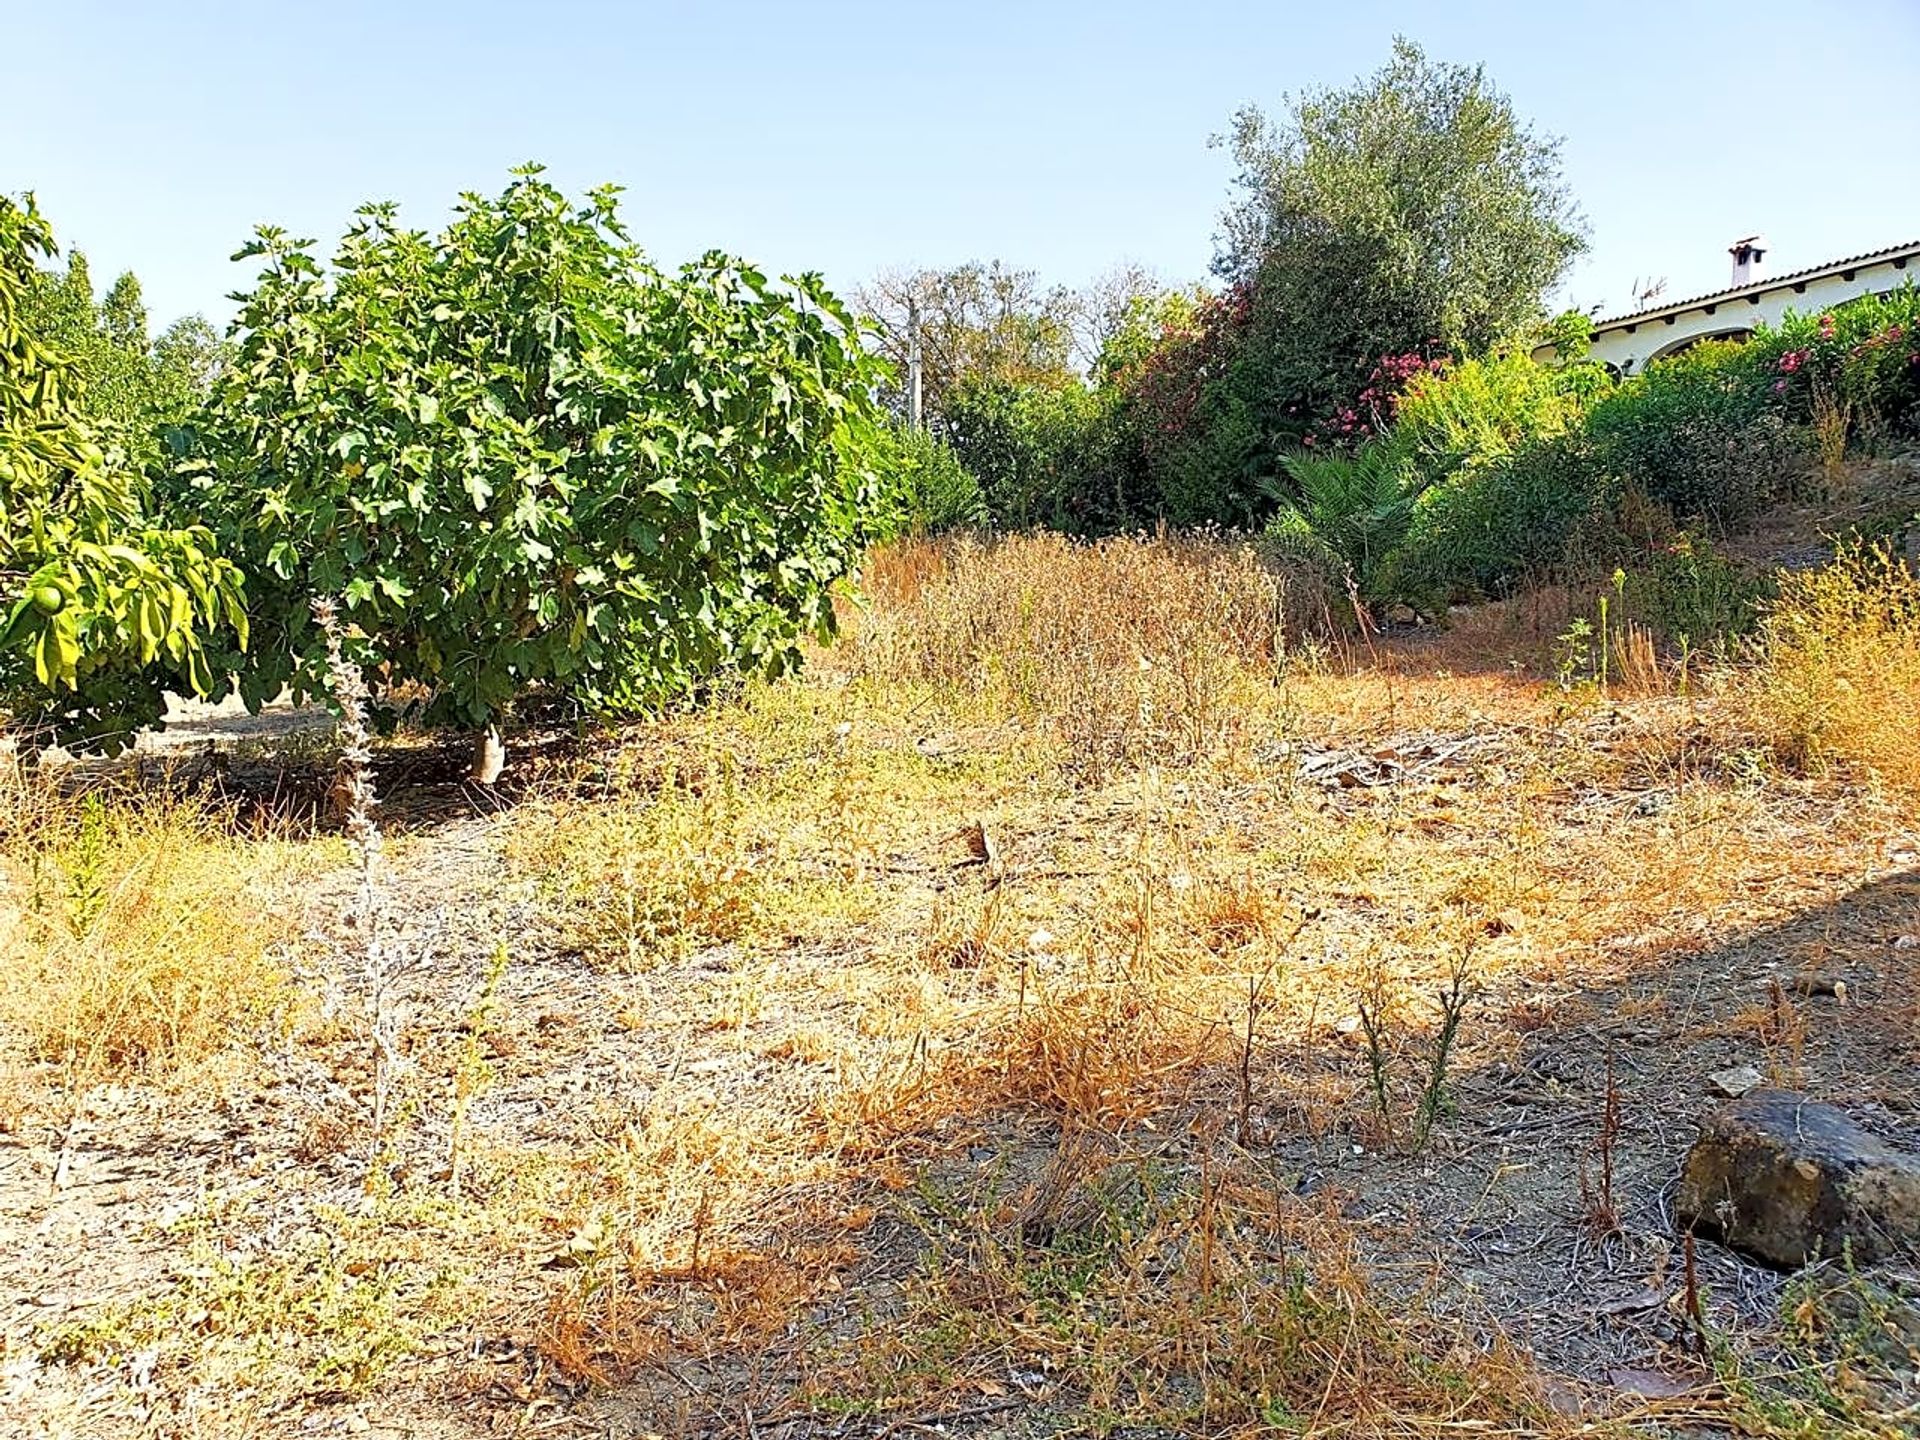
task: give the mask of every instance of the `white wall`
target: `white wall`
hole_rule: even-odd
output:
[[[1802,314],[1818,313],[1843,301],[1870,293],[1883,293],[1899,288],[1911,275],[1920,284],[1920,267],[1909,261],[1906,270],[1895,269],[1892,258],[1856,269],[1852,280],[1844,279],[1841,272],[1783,284],[1779,289],[1759,289],[1746,295],[1738,294],[1676,311],[1648,310],[1646,318],[1632,317],[1594,333],[1591,358],[1614,366],[1622,373],[1639,373],[1649,361],[1708,337],[1743,334],[1763,322],[1778,323],[1789,310]],[[1536,360],[1551,357],[1551,346],[1535,351]],[[1794,289],[1795,283],[1804,285],[1804,292]]]

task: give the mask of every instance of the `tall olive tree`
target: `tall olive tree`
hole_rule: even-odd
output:
[[[802,636],[832,627],[831,584],[853,564],[861,539],[878,375],[849,316],[813,276],[777,283],[742,263],[714,253],[672,275],[652,267],[626,236],[610,187],[575,204],[527,166],[496,199],[468,194],[437,236],[402,228],[391,205],[363,207],[328,268],[301,242],[268,227],[241,254],[265,261],[258,285],[240,298],[236,356],[217,397],[203,485],[242,543],[263,635],[240,675],[252,704],[287,686],[318,692],[325,650],[307,615],[312,597],[335,597],[355,655],[393,696],[416,695],[425,719],[478,729],[491,756],[504,712],[532,691],[604,711],[641,710],[688,693],[722,669],[777,671],[794,663]]]
[[[1154,477],[1167,513],[1182,520],[1253,521],[1273,490],[1293,484],[1281,458],[1298,445],[1343,445],[1367,434],[1366,414],[1379,400],[1378,374],[1408,371],[1437,356],[1477,352],[1540,317],[1545,297],[1584,246],[1581,220],[1563,177],[1558,141],[1534,132],[1480,68],[1432,61],[1413,43],[1399,38],[1387,66],[1347,87],[1314,90],[1290,99],[1277,117],[1243,108],[1225,141],[1239,166],[1234,199],[1223,217],[1216,263],[1226,294],[1152,368],[1150,389],[1178,399],[1167,425],[1151,438]]]
[[[1451,350],[1478,350],[1541,316],[1543,300],[1584,247],[1582,222],[1562,173],[1559,141],[1536,133],[1480,67],[1434,62],[1414,42],[1397,37],[1388,65],[1348,88],[1312,90],[1291,99],[1277,120],[1249,106],[1238,113],[1228,142],[1239,169],[1236,200],[1225,215],[1217,268],[1227,280],[1281,285],[1294,323],[1303,328],[1338,317],[1369,291],[1392,297],[1395,307],[1371,342],[1375,356],[1411,342],[1431,341]]]

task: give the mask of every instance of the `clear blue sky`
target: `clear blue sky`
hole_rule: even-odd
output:
[[[1563,298],[1621,309],[1635,276],[1665,275],[1674,298],[1725,284],[1730,239],[1764,230],[1779,270],[1920,237],[1920,0],[1666,0],[1666,4],[1226,2],[1090,3],[560,3],[556,0],[294,4],[3,0],[9,123],[0,146],[0,190],[36,189],[63,241],[88,251],[98,280],[135,268],[157,321],[197,309],[220,321],[247,272],[227,260],[259,220],[332,242],[359,201],[392,198],[415,225],[437,224],[460,189],[498,189],[511,163],[539,158],[564,187],[622,183],[629,225],[657,259],[673,263],[716,245],[780,270],[819,269],[847,288],[877,269],[1000,257],[1072,284],[1127,259],[1179,281],[1205,274],[1229,165],[1207,142],[1243,101],[1272,106],[1298,86],[1344,82],[1383,63],[1396,30],[1447,60],[1480,61],[1541,129],[1564,136],[1567,172],[1591,223],[1592,247]]]

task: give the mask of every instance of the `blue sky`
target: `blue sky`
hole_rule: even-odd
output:
[[[260,220],[332,242],[359,201],[392,198],[415,225],[436,224],[461,189],[498,190],[510,164],[537,158],[569,189],[617,181],[635,237],[666,263],[717,245],[779,270],[818,269],[847,289],[877,269],[1000,257],[1074,284],[1124,259],[1180,281],[1204,276],[1230,166],[1207,142],[1244,101],[1274,107],[1287,91],[1371,72],[1401,31],[1444,60],[1480,61],[1540,129],[1564,136],[1567,174],[1590,221],[1592,246],[1562,298],[1622,309],[1635,277],[1666,276],[1672,298],[1725,284],[1730,239],[1764,230],[1780,270],[1920,237],[1920,0],[1672,0],[1657,5],[1532,3],[1022,3],[501,3],[107,3],[7,1],[9,127],[0,151],[0,190],[35,189],[64,242],[88,251],[98,279],[135,268],[158,321],[195,309],[224,321],[227,293],[249,277],[227,259]]]

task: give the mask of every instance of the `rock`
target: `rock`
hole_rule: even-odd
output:
[[[1694,1388],[1693,1383],[1686,1379],[1644,1369],[1618,1367],[1609,1370],[1606,1375],[1610,1382],[1624,1392],[1647,1399],[1670,1399],[1685,1396]]]
[[[1818,1257],[1838,1258],[1846,1249],[1855,1261],[1868,1262],[1920,1247],[1920,1157],[1896,1150],[1859,1126],[1838,1109],[1791,1091],[1759,1088],[1708,1116],[1685,1162],[1675,1208],[1682,1222],[1770,1263],[1791,1268]]]
[[[1713,1073],[1708,1076],[1708,1082],[1714,1092],[1727,1098],[1738,1099],[1758,1088],[1763,1082],[1763,1075],[1753,1066],[1736,1066]]]
[[[1826,972],[1808,971],[1795,976],[1792,988],[1797,995],[1808,998],[1831,997],[1844,1001],[1848,988],[1844,978]]]

